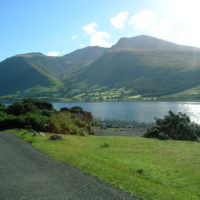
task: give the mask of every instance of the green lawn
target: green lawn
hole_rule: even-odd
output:
[[[18,132],[18,135],[24,139],[32,143],[33,146],[39,149],[57,160],[69,163],[87,173],[97,177],[102,180],[117,186],[122,189],[130,192],[134,195],[143,199],[162,200],[200,200],[200,143],[195,142],[177,141],[161,141],[153,139],[149,139],[133,137],[107,137],[89,136],[85,137],[71,136],[63,136],[65,141],[48,141],[49,134],[45,137],[40,136],[34,137],[26,133]]]

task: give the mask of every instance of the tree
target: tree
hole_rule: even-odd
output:
[[[169,110],[168,115],[165,116],[164,119],[156,119],[155,124],[151,128],[147,129],[146,134],[145,132],[144,137],[151,138],[165,139],[184,140],[197,140],[200,135],[200,126],[195,123],[191,122],[190,117],[185,114],[180,112],[177,114],[176,114]]]

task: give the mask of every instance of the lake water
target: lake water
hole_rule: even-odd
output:
[[[53,103],[55,109],[59,110],[60,108],[65,107],[81,106],[84,110],[91,112],[95,118],[102,119],[117,119],[123,120],[140,122],[149,123],[153,122],[155,117],[160,118],[167,114],[168,111],[170,110],[176,113],[181,112],[183,112],[189,115],[192,121],[193,121],[200,124],[200,103],[188,102],[160,102],[154,101],[152,102],[139,101],[135,102],[92,102],[70,103]]]

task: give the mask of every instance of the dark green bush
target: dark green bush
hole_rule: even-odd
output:
[[[72,110],[68,109],[70,108],[64,107],[60,109],[60,112],[70,112]]]
[[[25,99],[20,102],[15,103],[7,107],[2,105],[0,105],[0,128],[1,130],[5,129],[14,128],[30,128],[39,131],[43,131],[47,130],[49,118],[55,111],[50,103],[44,102],[39,101],[34,99]]]
[[[33,129],[37,131],[46,131],[48,130],[49,118],[48,116],[43,116],[39,114],[35,113],[27,113],[27,114],[21,117],[21,118],[24,123],[23,122],[24,126],[23,128],[29,128]]]
[[[78,106],[75,106],[71,108],[70,111],[71,113],[82,114],[84,112],[82,108]]]
[[[79,116],[78,117],[82,118],[83,120],[92,122],[93,120],[92,114],[89,112],[84,111],[81,107],[77,106],[73,107],[70,109],[70,112],[75,114]]]
[[[92,122],[90,121],[92,117],[91,113],[86,112],[80,107],[73,107],[72,109],[64,108],[61,109],[60,112],[55,111],[50,103],[28,98],[21,101],[13,104],[8,107],[0,104],[0,130],[15,128],[24,128],[33,129],[37,131],[50,131],[56,133],[62,134],[81,135],[92,134],[93,132],[91,126]]]
[[[0,112],[7,112],[7,107],[4,105],[0,104]]]
[[[200,135],[200,126],[196,124],[191,122],[189,117],[185,114],[180,112],[177,114],[176,114],[171,111],[169,111],[168,115],[165,116],[164,119],[156,119],[155,124],[151,128],[147,129],[146,134],[145,132],[144,137],[151,138],[156,138],[164,140],[166,139],[183,140],[190,140],[192,141],[197,140]]]
[[[16,116],[10,115],[6,113],[2,112],[0,112],[0,130],[2,130],[12,128],[15,126],[16,128],[20,128],[21,125],[19,121]]]
[[[48,103],[49,102],[44,102],[33,99],[25,99],[21,102],[15,103],[9,106],[7,110],[8,114],[16,115],[17,116],[31,112],[39,112],[44,115],[50,115],[50,113],[54,111],[53,108],[52,104]]]

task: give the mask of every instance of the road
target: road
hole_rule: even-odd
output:
[[[27,143],[19,139],[13,134],[4,133],[0,132],[0,200],[137,200],[131,196],[131,195],[116,188],[108,184],[102,182],[95,178],[85,174],[79,170],[67,164],[60,162],[58,162],[47,156]]]

